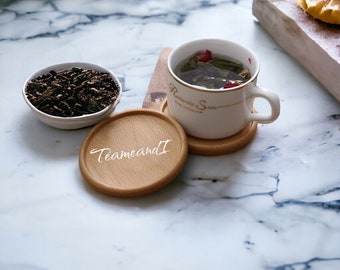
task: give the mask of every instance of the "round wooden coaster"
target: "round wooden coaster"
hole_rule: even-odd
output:
[[[90,132],[82,144],[79,156],[79,166],[82,174],[87,181],[96,189],[100,191],[114,196],[123,197],[134,197],[144,195],[155,191],[161,188],[175,178],[182,168],[187,158],[188,149],[187,138],[183,129],[175,120],[168,116],[154,110],[140,109],[138,110],[131,110],[116,114],[96,125]]]
[[[193,154],[204,155],[220,155],[230,153],[235,151],[243,147],[249,143],[254,137],[256,133],[257,127],[257,122],[253,121],[248,124],[245,128],[238,133],[232,136],[226,138],[218,139],[203,139],[187,135],[188,141],[189,152]],[[169,114],[167,107],[167,101],[165,100],[160,108],[161,112],[166,113],[164,114]]]

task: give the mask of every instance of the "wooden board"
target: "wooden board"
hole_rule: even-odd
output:
[[[167,73],[167,62],[168,56],[171,52],[171,48],[164,48],[161,52],[159,57],[152,77],[150,81],[148,89],[144,99],[142,107],[152,109],[159,110],[163,102],[166,97],[167,83],[166,77]]]
[[[309,71],[336,99],[340,101],[340,27],[324,23],[314,19],[297,5],[294,0],[253,0],[253,13],[261,25],[272,37],[277,43]]]

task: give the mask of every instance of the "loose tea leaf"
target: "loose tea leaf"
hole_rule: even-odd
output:
[[[109,73],[102,72],[93,70],[74,67],[74,68],[57,72],[52,70],[47,74],[38,77],[28,82],[26,89],[26,95],[29,101],[39,110],[48,114],[56,116],[65,117],[81,116],[81,115],[94,113],[99,111],[111,104],[117,99],[119,92],[118,86]]]

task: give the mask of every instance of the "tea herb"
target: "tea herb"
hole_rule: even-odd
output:
[[[193,56],[181,63],[175,69],[175,73],[183,80],[191,84],[205,87],[211,89],[221,89],[234,87],[244,83],[250,79],[250,71],[240,62],[231,58],[213,56],[211,50],[206,50],[195,53]]]
[[[65,117],[81,116],[81,115],[94,113],[99,111],[111,104],[117,99],[119,92],[118,86],[109,73],[75,67],[73,68],[57,72],[53,70],[46,74],[29,81],[26,88],[26,95],[29,101],[39,110],[48,114],[56,116]]]

